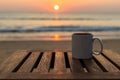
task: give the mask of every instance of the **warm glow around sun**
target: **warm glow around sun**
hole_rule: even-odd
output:
[[[54,40],[60,40],[60,35],[59,34],[55,34],[54,36]]]
[[[54,4],[54,10],[59,10],[60,8],[60,6],[56,4],[55,6]]]

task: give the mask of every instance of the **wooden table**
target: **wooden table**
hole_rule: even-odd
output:
[[[93,58],[88,60],[81,60],[73,59],[72,56],[71,51],[67,51],[65,52],[54,50],[56,51],[43,51],[45,52],[37,51],[18,51],[13,54],[3,62],[0,66],[0,79],[9,80],[30,80],[49,79],[83,79],[87,80],[92,79],[111,79],[115,80],[116,79],[120,80],[120,55],[116,53],[109,50],[105,50],[102,54],[98,55],[93,55]]]

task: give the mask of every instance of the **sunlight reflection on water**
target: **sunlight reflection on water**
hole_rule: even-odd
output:
[[[71,40],[72,38],[72,34],[76,32],[48,32],[46,33],[0,33],[0,41],[4,41],[17,40],[51,40],[55,41],[64,40]],[[120,31],[116,32],[90,32],[95,36],[93,37],[97,37],[101,39],[120,39]]]

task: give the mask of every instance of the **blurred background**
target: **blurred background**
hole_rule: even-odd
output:
[[[92,33],[95,37],[102,39],[104,45],[104,49],[110,49],[120,54],[120,8],[119,10],[120,5],[120,1],[118,0],[73,0],[75,1],[69,0],[0,0],[0,61],[4,60],[7,57],[12,53],[17,50],[43,50],[41,51],[47,50],[51,50],[55,49],[60,50],[71,50],[71,37],[73,33],[86,32]],[[98,45],[96,41],[93,48],[99,49],[99,43]]]

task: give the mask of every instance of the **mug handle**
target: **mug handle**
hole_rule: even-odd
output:
[[[94,42],[96,40],[98,40],[100,44],[101,48],[99,52],[97,52],[93,51],[94,54],[99,54],[103,52],[103,45],[102,41],[98,38],[94,38],[93,41]]]

